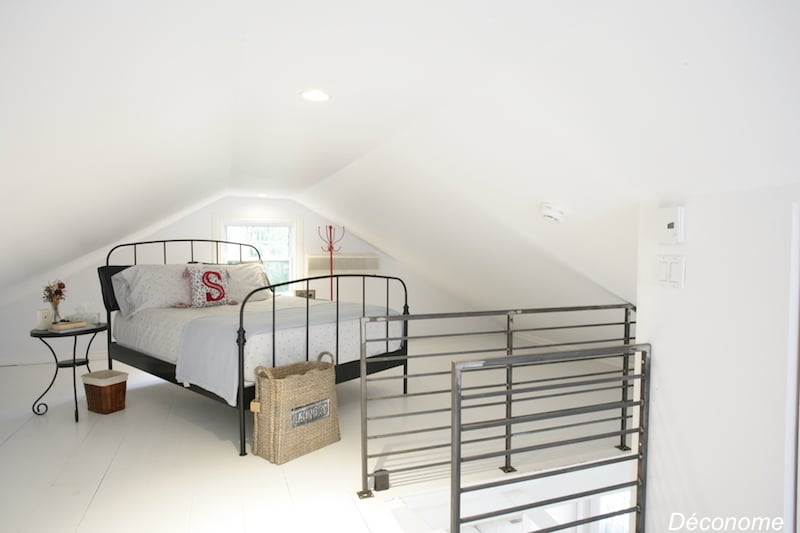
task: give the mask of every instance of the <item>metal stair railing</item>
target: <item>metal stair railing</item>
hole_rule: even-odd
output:
[[[526,531],[548,532],[561,530],[625,516],[636,532],[644,533],[649,395],[651,345],[638,344],[452,363],[451,484],[450,531],[459,531],[462,525],[491,522],[502,517],[514,516],[517,521],[526,519]],[[464,468],[476,461],[534,455],[545,450],[571,456],[570,449],[591,442],[630,438],[635,442],[635,452],[627,446],[612,453],[610,447],[598,457],[490,481],[465,482]],[[534,368],[540,365],[571,364],[608,357],[620,357],[627,361],[624,372],[614,376],[567,376],[532,385],[515,385],[504,391],[478,391],[469,382],[480,381],[479,374],[498,369]],[[629,503],[613,508],[577,513],[573,519],[559,523],[539,523],[525,514],[598,498],[602,495],[625,492]],[[502,428],[513,437],[514,444],[487,450],[484,443],[478,451],[468,435],[494,428]],[[531,494],[529,501],[498,508],[476,503],[497,501],[491,498],[475,499],[476,494],[487,491],[502,492],[513,486],[517,494]],[[464,420],[465,412],[499,399],[508,399],[515,411],[503,417],[473,417],[468,421]],[[568,405],[555,405],[545,399],[549,396],[578,387],[584,396],[584,400]],[[599,392],[608,383],[617,383],[629,391],[622,398],[609,401]],[[636,468],[626,469],[627,478],[615,479],[604,468],[631,463]],[[536,496],[535,483],[550,482],[546,497]],[[620,417],[630,422],[617,427],[610,426],[616,417],[607,417],[607,413],[620,413]],[[470,514],[465,516],[463,498],[473,495]],[[553,496],[554,486],[571,487]],[[554,478],[562,478],[562,483],[551,483]]]

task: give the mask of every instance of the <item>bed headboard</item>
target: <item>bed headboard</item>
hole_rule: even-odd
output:
[[[119,307],[114,292],[111,279],[113,275],[129,267],[131,265],[117,266],[119,265],[111,266],[104,266],[98,267],[98,272],[100,280],[102,296],[104,305],[107,311],[118,311]]]
[[[261,261],[260,252],[254,245],[229,241],[206,239],[172,239],[134,242],[116,245],[108,252],[105,265],[98,267],[103,302],[107,312],[118,311],[119,307],[115,296],[111,279],[113,275],[136,264],[188,264],[200,262],[214,264],[221,263],[224,249],[229,253],[226,263],[253,261]],[[234,259],[230,259],[231,254]]]

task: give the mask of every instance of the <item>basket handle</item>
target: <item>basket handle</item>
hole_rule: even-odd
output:
[[[327,351],[323,351],[322,353],[321,351],[317,357],[317,361],[321,362],[324,356],[326,356],[330,357],[330,362],[331,364],[335,364],[335,358],[333,354],[331,352]]]
[[[259,377],[265,377],[271,380],[274,379],[274,376],[271,368],[261,366],[257,366],[255,370],[256,375]]]

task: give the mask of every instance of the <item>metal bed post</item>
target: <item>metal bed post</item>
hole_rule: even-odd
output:
[[[305,304],[306,310],[306,330],[305,328],[306,336],[305,342],[306,348],[306,361],[310,361],[310,333],[309,329],[310,317],[310,303],[309,292],[310,282],[306,280],[305,288],[306,292],[306,300]],[[275,366],[275,362],[273,360],[273,366]],[[274,319],[272,324],[275,325]],[[333,362],[336,364],[337,360]]]
[[[339,326],[340,308],[340,278],[337,274],[336,279],[336,310],[335,333],[335,339],[336,349],[335,360],[335,364],[338,364],[339,359],[340,337],[339,339],[340,330]]]
[[[109,327],[106,333],[107,345],[107,349],[108,369],[111,370],[113,369],[113,361],[111,353],[111,346],[113,341],[112,337],[111,324],[111,311],[106,308],[106,323]]]
[[[240,307],[240,325],[237,336],[238,354],[239,359],[238,364],[239,369],[238,376],[238,397],[239,425],[240,451],[239,455],[243,456],[247,455],[246,449],[245,422],[245,413],[244,358],[244,349],[246,341],[246,337],[243,322],[243,310],[244,306]]]
[[[273,294],[272,303],[272,367],[278,366],[276,364],[276,302],[276,295]]]

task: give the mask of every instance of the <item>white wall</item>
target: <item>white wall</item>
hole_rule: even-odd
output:
[[[68,296],[60,308],[64,316],[77,312],[98,311],[104,312],[96,269],[104,262],[109,246],[81,257],[57,270],[35,275],[19,284],[0,300],[0,335],[4,340],[0,348],[0,365],[52,362],[52,357],[40,342],[29,337],[29,332],[34,326],[36,309],[48,307],[41,300],[41,292],[45,284],[57,278],[64,280],[68,288]],[[259,220],[277,218],[293,218],[301,222],[303,230],[302,242],[304,247],[299,255],[321,253],[322,242],[317,235],[317,227],[339,223],[325,219],[315,212],[292,200],[261,199],[236,196],[226,196],[195,207],[187,212],[136,233],[119,242],[155,239],[186,238],[221,238],[221,221],[233,218]],[[340,244],[343,253],[379,253],[381,263],[380,273],[400,277],[406,281],[409,291],[409,302],[412,312],[432,312],[465,308],[463,302],[432,286],[402,264],[349,231]],[[101,333],[92,345],[92,358],[99,359],[105,355],[105,336]],[[65,339],[58,347],[59,351],[72,349]]]
[[[651,434],[648,500],[648,531],[667,531],[672,513],[697,516],[789,517],[791,493],[786,493],[793,476],[791,461],[794,435],[793,411],[796,400],[791,379],[796,378],[797,330],[792,245],[798,245],[800,235],[792,235],[793,208],[800,199],[800,185],[685,198],[681,203],[687,208],[687,237],[684,245],[657,245],[653,225],[653,206],[643,206],[640,215],[640,244],[638,294],[638,340],[653,343]],[[662,288],[656,284],[656,254],[685,254],[687,274],[685,289]]]

